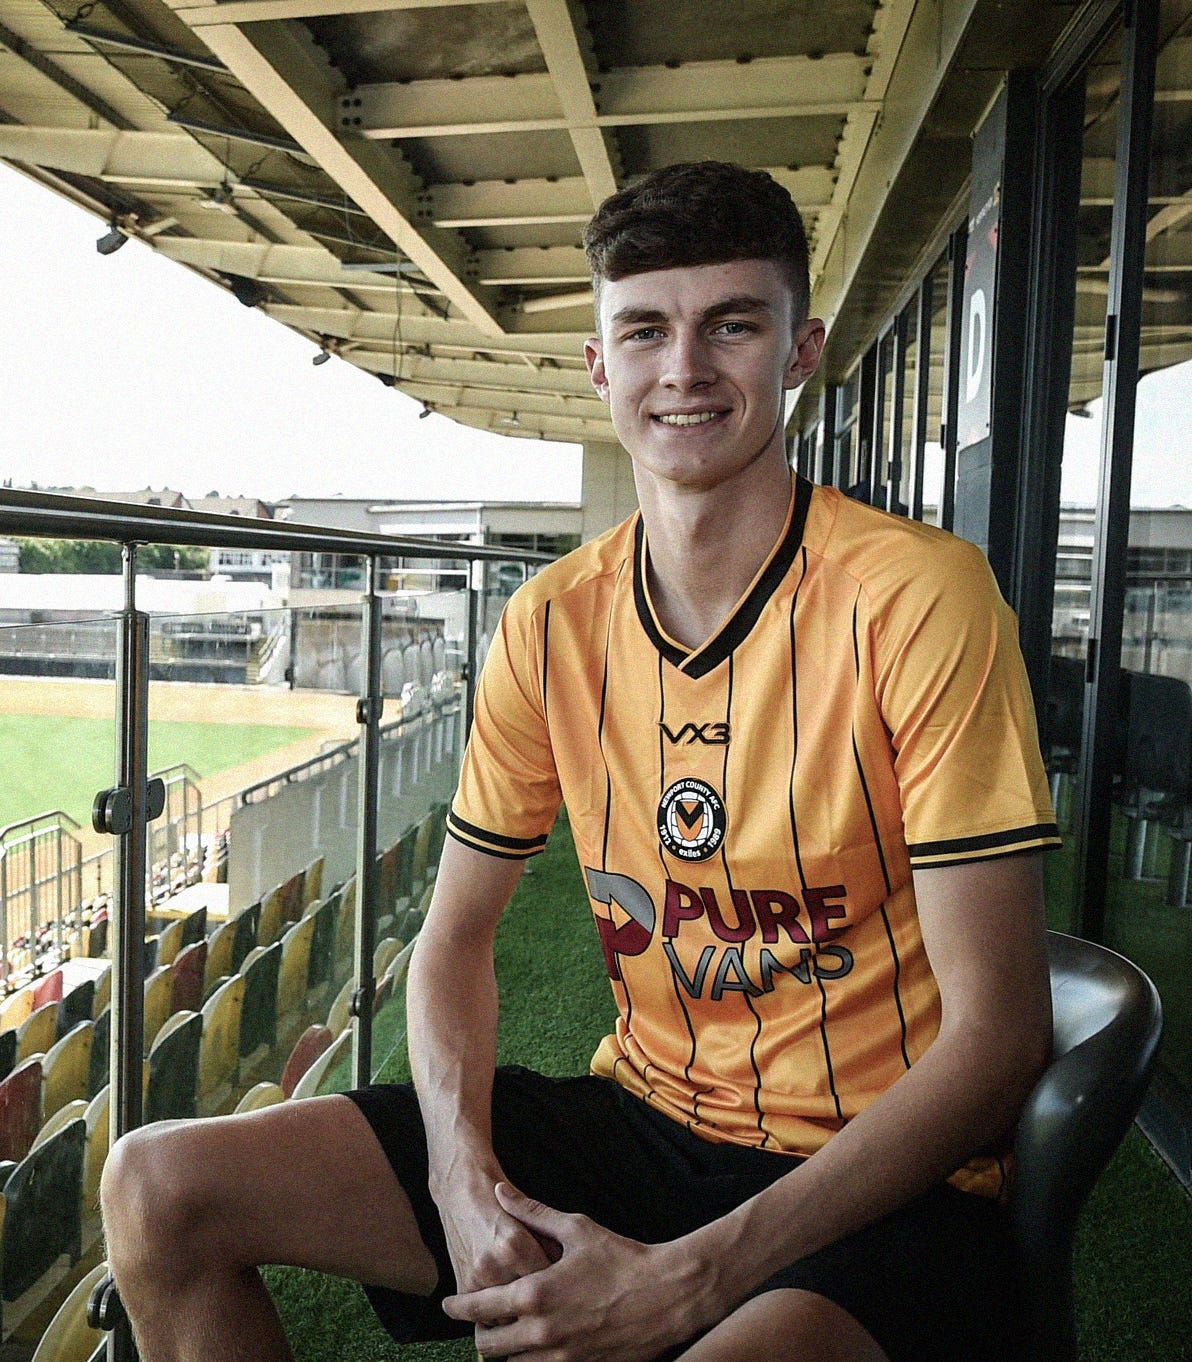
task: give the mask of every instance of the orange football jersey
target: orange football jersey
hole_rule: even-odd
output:
[[[455,838],[492,855],[526,857],[541,849],[564,799],[620,1016],[591,1065],[707,1138],[809,1155],[919,1058],[937,1034],[941,1005],[918,925],[911,869],[992,857],[1058,843],[1013,616],[978,548],[937,529],[881,513],[796,477],[785,531],[719,633],[694,652],[669,639],[653,611],[647,583],[648,546],[639,515],[544,570],[511,598],[481,675],[471,736],[448,825]],[[955,1179],[973,1190],[996,1194],[1001,1177],[996,1159],[976,1160]]]

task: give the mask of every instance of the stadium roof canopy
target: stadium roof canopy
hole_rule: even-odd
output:
[[[830,358],[844,364],[890,304],[969,176],[969,135],[1007,68],[1038,62],[1078,6],[1069,0],[543,0],[0,0],[0,156],[321,345],[466,424],[510,434],[582,441],[611,439],[606,410],[591,391],[580,350],[591,325],[591,297],[579,233],[597,202],[638,174],[675,160],[725,158],[768,169],[790,189],[809,221],[815,310],[835,323]]]

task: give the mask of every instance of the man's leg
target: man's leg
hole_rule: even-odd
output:
[[[429,1292],[438,1278],[434,1262],[422,1241],[409,1202],[362,1113],[350,1099],[337,1095],[276,1105],[248,1115],[156,1123],[130,1134],[115,1145],[104,1170],[101,1191],[109,1259],[145,1362],[279,1362],[292,1357],[277,1315],[256,1269],[264,1263],[302,1266],[415,1293]]]
[[[769,1362],[889,1362],[884,1352],[855,1318],[837,1304],[816,1293],[794,1289],[778,1289],[751,1298],[681,1355],[679,1362],[754,1362],[763,1357]]]

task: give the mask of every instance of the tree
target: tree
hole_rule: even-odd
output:
[[[115,574],[122,570],[121,545],[103,541],[27,539],[19,540],[20,572],[27,573]],[[138,553],[138,566],[144,570],[206,570],[209,560],[209,550],[200,546],[154,544],[142,547]]]

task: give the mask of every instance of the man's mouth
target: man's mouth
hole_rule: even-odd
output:
[[[708,423],[725,413],[718,411],[703,411],[692,413],[655,414],[653,418],[663,424],[678,427],[694,426]]]

